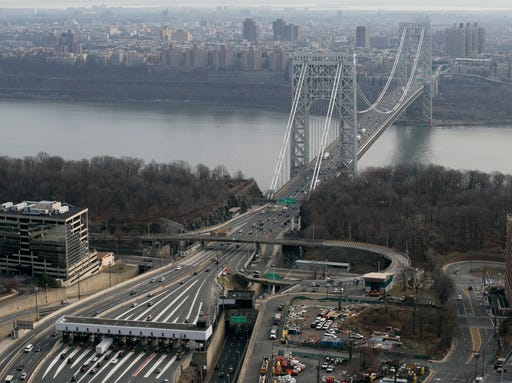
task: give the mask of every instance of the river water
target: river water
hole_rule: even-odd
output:
[[[288,118],[287,114],[253,108],[210,105],[142,103],[85,103],[38,100],[0,100],[0,155],[15,157],[33,156],[40,152],[61,156],[66,159],[90,158],[101,155],[138,157],[146,161],[167,162],[182,160],[194,166],[202,163],[212,168],[218,165],[225,165],[231,173],[241,170],[245,176],[255,178],[262,190],[266,190],[270,184]],[[391,127],[386,131],[360,161],[360,169],[370,166],[382,166],[414,162],[433,163],[456,169],[478,169],[486,172],[497,171],[504,173],[512,173],[512,125],[496,126],[412,127],[407,126]]]

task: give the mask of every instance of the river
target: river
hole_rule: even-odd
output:
[[[182,160],[194,166],[202,162],[211,168],[220,165],[226,166],[231,173],[241,170],[245,176],[255,178],[262,190],[266,190],[270,184],[289,115],[262,109],[212,105],[144,103],[86,103],[39,100],[1,100],[0,154],[12,157],[34,156],[41,151],[68,159],[79,159],[105,155],[117,157],[127,156],[141,158],[146,161],[167,162]],[[512,139],[512,125],[498,126],[466,126],[432,127],[391,126],[379,139],[360,161],[360,169],[370,166],[384,166],[410,162],[433,163],[456,169],[478,169],[486,172],[497,171],[504,173],[512,173],[510,146]]]

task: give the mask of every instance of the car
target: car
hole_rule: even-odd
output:
[[[41,352],[41,348],[42,347],[38,346],[34,348],[34,352],[39,353],[37,352]]]
[[[350,338],[353,339],[363,339],[364,337],[363,335],[356,333],[351,333]]]
[[[225,376],[224,372],[222,371],[221,370],[218,374],[218,377],[221,378]]]
[[[24,365],[25,364],[21,363],[17,366],[17,370],[19,371],[22,371],[24,369]]]
[[[77,381],[77,379],[76,375],[74,375],[72,376],[70,381],[73,382]]]
[[[335,367],[333,366],[335,365],[330,365],[326,368],[326,372],[333,372]]]
[[[162,371],[160,367],[158,367],[155,371],[156,373],[160,373]]]
[[[148,301],[147,304],[147,306],[152,306],[153,305],[152,301]]]
[[[131,305],[131,307],[135,307],[139,304],[137,302],[133,302]]]
[[[233,373],[234,370],[232,366],[230,366],[228,371],[230,374]]]
[[[154,283],[156,281],[155,278],[151,278],[149,282],[150,283]]]
[[[99,357],[96,355],[90,359],[92,360],[90,361],[94,362],[98,361]]]
[[[205,272],[209,272],[210,271],[207,267],[207,269],[205,269]]]
[[[62,352],[60,355],[60,359],[66,359],[66,352]]]
[[[155,294],[152,292],[151,292],[147,294],[147,297],[151,297]]]
[[[27,378],[27,374],[26,372],[22,372],[20,376],[21,381],[22,380],[25,380]]]
[[[327,369],[329,365],[328,366],[328,362],[327,364],[326,362],[322,364],[321,367],[323,369]]]
[[[130,295],[134,295],[138,292],[136,290],[132,290],[131,292],[130,290]]]
[[[67,360],[68,365],[69,364],[72,364],[74,362],[74,358],[73,357],[69,357]]]
[[[111,364],[116,364],[118,361],[118,359],[116,358],[112,358],[110,361]]]
[[[51,337],[57,337],[58,336],[58,332],[57,331],[53,331],[51,334]]]
[[[91,374],[95,374],[97,372],[97,368],[93,368],[89,371],[90,373]]]
[[[101,315],[101,311],[99,310],[97,311],[92,315],[95,317],[99,315],[100,313]]]
[[[180,282],[181,285],[185,283],[185,281],[183,280],[181,281]]]
[[[159,282],[164,282],[166,278],[165,277],[161,277],[159,280]]]
[[[169,379],[164,379],[162,383],[169,383]]]
[[[468,288],[468,290],[471,290],[469,291],[473,290],[473,286],[471,285],[469,285]]]
[[[462,295],[460,294],[458,294],[457,299],[457,301],[462,301]]]
[[[182,268],[182,267],[178,265],[179,266],[176,266],[175,270],[181,270]]]
[[[70,303],[68,300],[61,300],[61,304],[64,305],[66,305]]]
[[[148,315],[146,318],[146,321],[151,321],[152,319],[152,315]]]
[[[33,344],[27,344],[24,350],[25,353],[30,353],[28,352],[32,351],[33,347]]]
[[[198,274],[196,270],[195,272],[194,270],[193,275],[197,275]]]

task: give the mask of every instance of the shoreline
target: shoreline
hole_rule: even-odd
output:
[[[225,103],[190,100],[166,99],[135,99],[131,98],[125,99],[103,98],[80,98],[64,96],[55,96],[21,95],[10,95],[2,94],[0,89],[0,100],[23,101],[37,100],[76,103],[106,103],[160,105],[184,104],[202,106],[202,105],[228,107],[235,107],[257,109],[272,111],[287,114],[288,110],[276,105],[235,103]],[[431,126],[434,127],[473,126],[497,126],[512,125],[512,119],[494,120],[453,120],[445,119],[439,120],[433,119]],[[420,121],[406,121],[404,122],[395,122],[394,125],[401,126],[423,126],[427,125]]]

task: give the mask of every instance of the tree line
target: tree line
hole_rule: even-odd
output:
[[[223,217],[210,216],[215,209],[223,209],[243,202],[237,200],[233,192],[243,184],[253,180],[245,181],[242,173],[238,172],[232,176],[224,166],[218,166],[212,169],[201,163],[194,167],[183,161],[168,163],[145,162],[141,159],[128,157],[118,158],[103,156],[79,160],[65,160],[60,157],[41,153],[35,156],[21,158],[0,157],[0,201],[47,200],[55,200],[69,203],[76,206],[89,208],[89,216],[91,231],[108,228],[112,232],[119,230],[136,230],[164,217],[182,223],[200,222],[206,220],[214,221]]]
[[[320,188],[302,208],[302,216],[305,229],[303,234],[310,237],[314,231],[317,237],[333,238],[376,243],[407,251],[415,263],[425,261],[432,252],[443,254],[452,251],[464,251],[495,247],[505,247],[506,214],[512,211],[512,175],[506,175],[496,172],[490,174],[474,170],[455,170],[436,165],[411,164],[392,167],[370,168],[355,179],[340,177]]]

